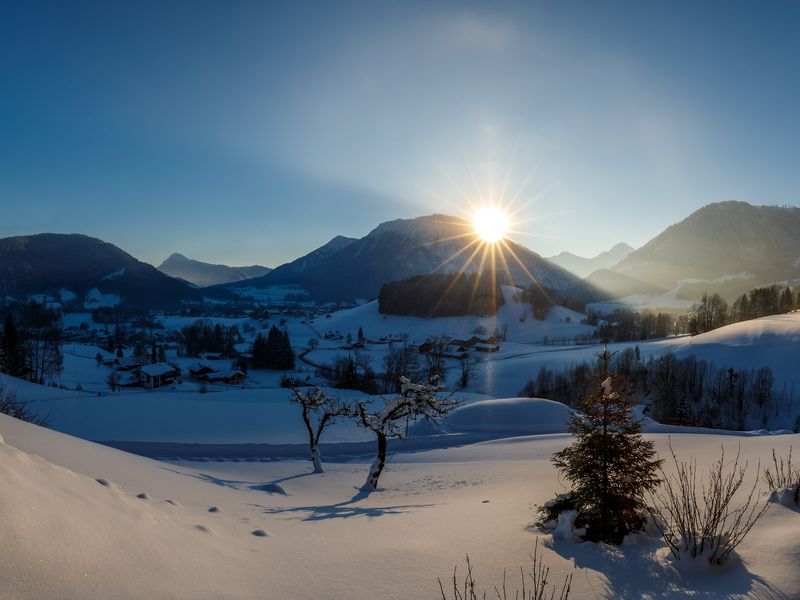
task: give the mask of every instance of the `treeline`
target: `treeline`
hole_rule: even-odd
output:
[[[273,325],[265,338],[260,332],[256,337],[251,348],[252,357],[251,363],[252,368],[258,369],[290,370],[295,368],[295,357],[287,329],[282,330]]]
[[[405,316],[434,317],[463,316],[470,315],[482,316],[493,315],[504,302],[499,275],[481,274],[473,273],[469,274],[457,272],[448,274],[433,274],[417,276],[401,281],[384,284],[378,294],[379,313]]]
[[[320,365],[317,371],[317,375],[326,379],[331,387],[358,390],[369,394],[384,393],[397,393],[401,391],[400,381],[404,379],[413,382],[434,382],[438,385],[444,384],[447,378],[446,351],[447,344],[444,337],[429,339],[424,345],[424,351],[409,344],[390,344],[383,358],[382,372],[373,369],[371,356],[357,351],[346,356],[337,355],[332,363]],[[473,373],[476,362],[474,355],[467,354],[459,359],[459,382],[462,387],[466,387]]]
[[[800,306],[800,289],[773,285],[754,289],[740,296],[729,306],[727,302],[717,294],[710,295],[704,294],[700,302],[689,317],[688,325],[689,333],[693,334],[703,333],[729,324],[788,312]]]
[[[181,329],[177,338],[180,350],[183,355],[197,357],[204,353],[217,353],[227,356],[233,356],[235,352],[235,344],[244,341],[236,325],[230,327],[219,324],[215,324],[209,319],[199,319],[192,324]]]
[[[0,340],[0,372],[40,384],[57,379],[63,370],[63,358],[61,334],[56,315],[40,304],[33,302],[15,308],[18,310],[6,310]]]
[[[531,305],[531,309],[534,319],[541,320],[545,320],[553,307],[557,305],[557,300],[550,291],[535,283],[522,291],[520,300]]]
[[[662,338],[672,335],[680,335],[690,333],[689,324],[690,318],[688,314],[677,315],[669,313],[646,311],[636,311],[622,308],[618,308],[601,318],[596,314],[590,314],[587,319],[588,324],[598,326],[593,337],[602,343],[621,342]]]
[[[800,307],[800,288],[769,286],[755,289],[740,296],[731,306],[718,294],[704,294],[699,302],[690,312],[683,314],[634,310],[619,308],[603,316],[593,313],[588,314],[586,323],[597,326],[594,337],[602,343],[657,339],[673,335],[696,334],[704,333],[734,323],[787,312]]]
[[[784,390],[778,392],[774,391],[774,375],[769,367],[736,369],[718,366],[691,356],[680,358],[667,354],[644,360],[637,347],[626,349],[616,354],[609,363],[610,373],[624,377],[631,387],[630,392],[637,401],[652,407],[652,415],[658,422],[742,430],[754,427],[766,427],[772,417],[779,417],[792,401],[791,394]],[[534,378],[528,380],[521,392],[524,396],[548,398],[572,406],[590,390],[597,366],[585,361],[558,371],[542,367]],[[799,421],[794,429],[800,429]]]

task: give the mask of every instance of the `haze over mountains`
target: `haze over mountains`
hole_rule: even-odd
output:
[[[476,245],[471,223],[454,217],[435,215],[384,222],[362,239],[337,236],[313,252],[269,271],[267,267],[231,267],[198,262],[174,253],[157,270],[109,243],[82,235],[43,234],[0,239],[0,297],[22,298],[38,293],[84,304],[87,308],[120,302],[143,306],[167,307],[203,301],[204,296],[225,299],[248,296],[248,291],[290,284],[305,289],[317,302],[350,301],[375,298],[383,284],[433,272],[476,271],[493,267],[510,273],[510,280],[523,287],[535,280],[542,286],[586,302],[646,294],[657,295],[670,291],[676,298],[696,300],[705,292],[717,292],[729,299],[760,285],[800,281],[800,209],[794,207],[754,206],[741,202],[720,202],[703,207],[635,251],[621,243],[589,260],[564,252],[549,260],[510,240],[505,240],[504,261],[496,251],[494,267],[485,246]]]
[[[179,253],[173,253],[158,266],[158,270],[172,277],[179,278],[201,287],[205,287],[256,278],[271,272],[270,268],[258,265],[239,267],[235,267],[218,264],[212,264],[190,259]]]
[[[627,256],[635,249],[626,243],[620,242],[615,245],[610,249],[590,258],[579,256],[570,252],[564,251],[555,256],[546,258],[551,262],[561,267],[582,278],[586,277],[599,269],[604,269],[611,268]]]
[[[698,298],[704,291],[719,293],[729,299],[758,286],[800,279],[800,207],[755,206],[742,202],[729,201],[710,204],[696,211],[680,222],[671,226],[639,249],[631,253],[612,268],[616,273],[665,290],[677,289],[678,296],[690,299]]]

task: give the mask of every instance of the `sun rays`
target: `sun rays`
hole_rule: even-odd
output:
[[[504,169],[498,169],[492,160],[492,168],[474,169],[468,164],[463,164],[467,171],[460,177],[447,176],[450,193],[436,193],[429,189],[425,191],[435,198],[437,202],[450,205],[458,218],[450,221],[447,234],[428,244],[432,247],[439,246],[447,248],[450,252],[440,253],[441,261],[433,273],[455,274],[454,280],[440,300],[440,304],[458,283],[459,275],[478,273],[481,278],[490,277],[495,294],[501,294],[501,285],[514,285],[518,287],[541,286],[537,275],[541,275],[540,257],[512,240],[515,235],[546,237],[540,229],[528,230],[548,216],[538,209],[532,219],[533,206],[552,190],[552,186],[534,193],[528,189],[535,179],[533,170],[520,178],[514,177],[514,165],[510,164]],[[495,306],[498,307],[505,301],[501,297],[495,299]],[[472,295],[479,286],[477,278]],[[510,162],[516,162],[516,154]]]

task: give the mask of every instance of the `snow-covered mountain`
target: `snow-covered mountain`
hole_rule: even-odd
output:
[[[615,245],[610,249],[590,258],[583,257],[566,251],[564,251],[555,256],[548,257],[549,261],[584,279],[598,269],[607,269],[615,265],[636,249],[625,243],[622,242]]]
[[[270,268],[258,265],[239,267],[235,267],[219,264],[212,264],[190,259],[179,253],[173,253],[158,266],[158,270],[169,276],[182,279],[200,287],[206,287],[221,284],[246,280],[262,276],[270,272]]]
[[[294,262],[280,267],[260,279],[248,281],[249,286],[256,284],[262,286],[289,283],[298,284],[309,291],[317,300],[353,300],[359,298],[375,298],[384,283],[433,272],[474,271],[491,268],[491,252],[484,253],[476,243],[471,223],[455,217],[443,215],[432,215],[411,219],[400,219],[383,223],[360,240],[336,238],[318,250]],[[554,289],[568,289],[578,284],[578,278],[517,243],[506,240],[507,250],[503,250],[505,261],[497,254],[495,266],[498,270],[508,271],[513,282],[522,286],[528,286],[534,279],[543,286]]]
[[[617,273],[665,290],[677,289],[679,296],[691,299],[698,298],[704,291],[715,292],[731,298],[760,285],[800,279],[800,207],[755,206],[742,202],[729,201],[711,204],[699,209],[680,222],[669,227],[642,247],[627,256],[612,268]]]
[[[203,298],[196,289],[186,283],[165,275],[149,264],[143,263],[114,245],[95,238],[77,234],[45,234],[0,239],[0,298],[10,297],[20,300],[32,295],[47,295],[63,301],[75,301],[87,308],[124,303],[141,306],[174,306],[186,301],[199,301]]]
[[[350,238],[338,235],[324,245],[301,257],[289,263],[284,264],[273,270],[270,279],[272,281],[288,281],[298,274],[303,273],[312,268],[317,264],[357,241],[357,238]]]

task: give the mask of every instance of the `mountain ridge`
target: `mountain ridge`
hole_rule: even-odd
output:
[[[156,268],[163,273],[172,277],[182,279],[200,287],[207,287],[255,278],[269,273],[272,269],[259,265],[236,267],[220,264],[214,264],[191,259],[180,253],[173,253]]]

